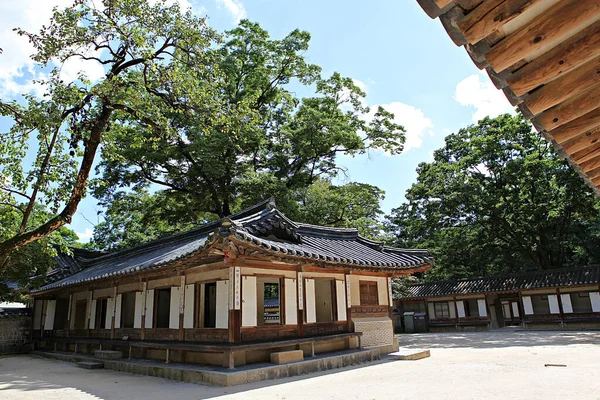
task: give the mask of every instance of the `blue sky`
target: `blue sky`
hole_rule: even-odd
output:
[[[191,6],[195,13],[208,16],[210,25],[220,31],[233,28],[242,17],[258,22],[276,38],[282,37],[297,27],[312,34],[311,47],[306,54],[308,61],[321,66],[326,76],[335,71],[353,78],[367,93],[368,105],[382,105],[396,114],[396,120],[407,128],[407,149],[399,156],[390,156],[377,151],[357,158],[343,157],[339,161],[348,169],[347,175],[339,180],[371,183],[387,191],[383,207],[385,213],[404,202],[404,193],[416,179],[415,169],[420,162],[431,161],[433,151],[442,146],[446,135],[472,123],[486,115],[495,115],[513,110],[502,94],[496,90],[485,75],[474,66],[464,49],[454,45],[438,20],[432,20],[422,11],[416,0],[320,0],[178,0],[185,7]],[[36,29],[49,18],[51,7],[69,5],[73,0],[22,0],[0,4],[0,47],[6,51],[0,57],[0,96],[5,99],[33,90],[28,80],[36,73],[27,57],[31,52],[25,41],[14,34],[11,29],[17,25],[29,29]],[[86,241],[90,237],[94,222],[98,221],[96,199],[86,197],[70,226]],[[88,65],[71,65],[67,73],[75,76],[78,69],[94,69]],[[10,121],[0,120],[0,133],[8,128]]]

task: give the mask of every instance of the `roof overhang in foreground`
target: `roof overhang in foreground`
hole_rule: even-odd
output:
[[[518,107],[521,111],[569,163],[574,167],[596,194],[600,194],[600,0],[416,0],[431,18],[438,18],[455,44],[464,47],[478,68],[485,69],[497,88],[502,89],[511,104]]]

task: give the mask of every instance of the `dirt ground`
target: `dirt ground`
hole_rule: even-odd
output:
[[[104,370],[89,371],[78,368],[73,364],[28,356],[0,357],[0,400],[57,399],[175,399],[179,400],[196,399],[464,399],[600,399],[600,332],[550,332],[496,331],[495,332],[400,335],[401,345],[410,348],[431,348],[431,357],[420,361],[385,361],[298,377],[225,388],[175,382],[163,379]],[[544,367],[547,363],[567,365]]]

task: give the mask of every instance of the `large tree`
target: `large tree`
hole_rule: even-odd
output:
[[[163,192],[159,198],[171,215],[178,212],[183,221],[193,214],[200,222],[207,213],[220,218],[272,195],[283,208],[292,209],[298,200],[298,193],[321,179],[330,179],[342,169],[335,160],[338,154],[360,154],[372,149],[381,149],[394,154],[401,152],[404,140],[404,129],[393,122],[393,115],[381,108],[372,111],[365,105],[364,94],[351,80],[336,73],[329,77],[322,77],[318,66],[307,63],[304,54],[308,48],[310,36],[307,32],[295,30],[282,39],[273,39],[257,24],[243,20],[238,27],[226,33],[224,44],[214,49],[218,60],[213,69],[219,75],[207,77],[188,69],[189,81],[186,86],[161,85],[156,89],[162,95],[158,98],[147,92],[141,93],[139,101],[144,104],[166,103],[174,111],[169,116],[171,134],[157,134],[161,128],[148,121],[132,118],[113,128],[110,139],[103,146],[103,155],[99,170],[100,177],[95,186],[95,195],[107,205],[123,196],[124,191],[157,190]],[[209,104],[201,97],[190,95],[190,88],[209,80],[213,96]],[[304,92],[312,95],[302,98],[295,92]]]
[[[406,193],[407,202],[394,210],[390,219],[389,229],[396,237],[395,244],[428,247],[436,258],[436,267],[432,272],[432,277],[463,277],[515,272],[531,269],[548,269],[599,261],[597,225],[599,210],[597,198],[565,161],[561,160],[550,145],[520,116],[504,115],[494,119],[488,118],[447,137],[443,148],[434,152],[434,162],[419,164],[418,179]]]
[[[110,134],[110,127],[138,122],[152,125],[156,129],[146,138],[148,143],[136,143],[141,146],[151,146],[154,138],[172,134],[171,116],[179,111],[175,105],[165,99],[170,95],[163,87],[175,87],[214,112],[214,98],[219,95],[210,83],[218,79],[213,49],[218,41],[217,35],[200,19],[188,12],[183,15],[176,4],[168,7],[160,0],[150,3],[144,0],[75,0],[73,6],[63,10],[55,10],[52,18],[38,34],[18,30],[18,34],[28,37],[35,51],[32,57],[42,71],[50,70],[46,78],[37,82],[44,94],[43,98],[26,96],[25,103],[0,99],[0,114],[13,120],[12,129],[2,134],[0,142],[0,205],[19,214],[20,223],[2,231],[0,238],[0,264],[6,269],[9,254],[16,249],[44,238],[69,223],[86,191],[87,181],[99,146]],[[105,71],[104,78],[91,83],[83,74],[74,82],[65,82],[61,77],[61,67],[72,59],[98,63]],[[49,212],[44,219],[32,217],[38,205]],[[26,164],[28,154],[33,154],[33,165]]]

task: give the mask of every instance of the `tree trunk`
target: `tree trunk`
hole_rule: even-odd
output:
[[[48,235],[66,224],[70,223],[73,216],[83,196],[98,147],[101,141],[102,134],[108,124],[113,109],[109,104],[104,104],[102,110],[91,131],[90,136],[86,141],[84,153],[76,181],[69,199],[60,213],[35,229],[14,236],[0,243],[0,262],[4,271],[8,263],[6,261],[13,250],[38,240]]]

